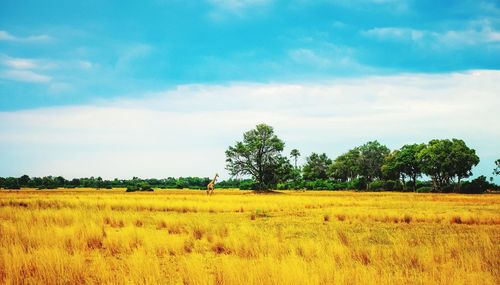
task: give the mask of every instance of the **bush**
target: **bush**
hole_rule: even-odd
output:
[[[371,182],[369,185],[369,191],[373,191],[378,192],[382,190],[383,190],[385,182],[386,181],[379,180],[378,180]]]
[[[131,185],[127,187],[126,192],[146,191],[154,191],[148,183],[143,182],[136,185]]]
[[[440,192],[445,193],[451,193],[455,192],[455,191],[457,187],[458,186],[454,184],[451,184],[443,186],[440,190]]]
[[[370,183],[369,188],[370,191],[401,191],[403,187],[402,186],[401,182],[397,180],[377,180]]]
[[[252,190],[256,189],[256,183],[254,181],[248,180],[244,180],[240,182],[239,189],[242,190]]]
[[[365,190],[367,185],[367,183],[365,179],[361,177],[362,178],[358,178],[354,179],[350,182],[350,187],[348,188],[359,190]]]
[[[428,181],[418,181],[417,179],[416,186],[417,189],[423,187],[432,187],[432,182]],[[407,183],[407,187],[411,188],[413,186],[411,181],[408,181]]]
[[[383,189],[387,191],[399,191],[403,190],[403,188],[401,182],[397,180],[386,180],[388,181],[384,181]]]
[[[4,189],[9,190],[19,190],[22,188],[19,186],[7,186],[9,187],[5,187]]]
[[[432,187],[426,186],[422,186],[424,187],[420,187],[416,189],[416,192],[419,193],[428,193],[432,192],[433,188],[432,190]]]
[[[485,192],[489,189],[494,189],[496,185],[493,185],[486,181],[486,177],[484,176],[480,176],[475,179],[469,182],[469,181],[462,183],[459,193],[476,194],[480,194]]]
[[[331,190],[345,190],[350,188],[349,185],[349,183],[345,182],[335,182],[337,183],[332,183],[331,186]]]

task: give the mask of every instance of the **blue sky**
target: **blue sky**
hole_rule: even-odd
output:
[[[376,138],[394,148],[406,142],[425,141],[434,137],[460,137],[481,152],[483,161],[476,172],[490,176],[493,160],[499,157],[500,132],[490,127],[500,117],[491,107],[500,105],[497,93],[500,63],[500,6],[498,1],[486,1],[298,0],[116,1],[72,1],[0,1],[0,115],[1,151],[0,175],[15,175],[26,173],[34,175],[63,174],[70,176],[97,175],[124,177],[145,169],[143,176],[193,175],[210,176],[213,168],[224,169],[224,151],[242,132],[263,121],[271,122],[287,136],[287,143],[303,150],[303,154],[313,151],[324,152],[334,156],[358,144]],[[152,162],[176,160],[179,153],[191,154],[193,148],[214,161],[214,166],[198,166],[202,162],[194,155],[186,167],[152,167]],[[383,126],[394,120],[407,124],[393,127],[397,134],[371,125],[378,119]],[[155,137],[159,131],[158,145],[129,138],[135,133]],[[202,133],[207,145],[177,143],[178,135],[195,142]],[[111,159],[124,165],[137,164],[137,168],[101,163]],[[322,140],[301,137],[294,132],[326,137]],[[303,118],[292,126],[284,122],[292,120],[290,114]],[[356,117],[347,116],[337,106],[346,106]],[[317,116],[332,124],[318,128]],[[207,121],[217,125],[214,131],[206,133]],[[123,141],[103,135],[106,130]],[[359,125],[372,126],[360,134]],[[59,121],[70,121],[73,125],[61,126]],[[478,115],[472,115],[478,108],[487,110]],[[290,99],[296,105],[281,106]],[[267,113],[260,113],[264,104],[268,106]],[[143,153],[152,147],[157,152]],[[156,130],[150,128],[160,121]],[[256,89],[268,95],[256,94]],[[69,135],[81,140],[67,139]]]

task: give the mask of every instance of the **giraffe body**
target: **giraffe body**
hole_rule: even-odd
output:
[[[212,195],[214,190],[214,186],[217,178],[218,178],[218,174],[216,173],[213,179],[207,186],[207,195]]]

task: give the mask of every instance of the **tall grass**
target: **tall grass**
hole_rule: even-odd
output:
[[[62,190],[36,191],[25,189],[18,192],[0,191],[0,283],[11,284],[31,283],[46,284],[125,284],[325,284],[500,284],[500,195],[415,194],[411,193],[287,192],[281,195],[261,195],[225,189],[208,198],[202,191],[174,190],[158,190],[153,193],[125,193],[121,190]]]

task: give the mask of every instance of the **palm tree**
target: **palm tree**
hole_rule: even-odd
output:
[[[297,159],[300,155],[300,152],[296,149],[292,149],[290,155],[290,156],[294,158],[295,166],[296,169],[297,167]]]

